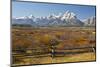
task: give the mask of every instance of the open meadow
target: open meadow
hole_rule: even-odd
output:
[[[30,27],[15,27],[17,26],[13,27],[12,28],[11,32],[12,36],[12,65],[21,65],[40,64],[44,64],[59,63],[72,62],[89,61],[95,61],[96,59],[96,52],[95,54],[96,46],[96,36],[95,27],[51,27],[40,27],[36,28]]]

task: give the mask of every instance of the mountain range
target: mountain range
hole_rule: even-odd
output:
[[[13,18],[12,19],[12,24],[26,25],[37,26],[35,27],[40,26],[40,27],[43,26],[95,26],[96,22],[96,17],[93,17],[95,16],[85,19],[85,21],[80,21],[82,20],[78,19],[76,14],[72,12],[68,11],[67,11],[63,14],[59,13],[61,14],[57,15],[51,14],[51,15],[44,17],[36,17],[32,15],[23,17]]]

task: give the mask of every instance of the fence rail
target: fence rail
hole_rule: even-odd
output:
[[[80,48],[52,49],[51,51],[45,51],[44,53],[43,51],[41,52],[41,51],[38,51],[36,52],[34,51],[34,48],[31,48],[31,49],[27,49],[25,51],[30,50],[33,51],[32,53],[23,53],[23,54],[16,52],[19,51],[20,52],[20,50],[19,49],[16,49],[16,50],[12,50],[15,51],[16,53],[12,53],[12,56],[14,56],[14,57],[23,57],[23,56],[26,56],[29,57],[30,56],[31,57],[31,56],[38,57],[39,56],[40,57],[40,56],[43,57],[43,54],[45,56],[46,55],[46,56],[50,56],[51,55],[51,56],[54,56],[59,54],[66,55],[66,54],[78,54],[78,53],[85,53],[85,52],[96,52],[96,47],[80,47]],[[52,50],[54,50],[52,51]],[[37,49],[38,50],[38,49]],[[46,55],[47,54],[47,55]]]
[[[68,50],[79,49],[92,48],[97,48],[94,46],[87,46],[83,47],[67,47],[60,50]],[[44,49],[48,49],[50,47],[44,47],[42,48],[32,48],[20,49],[12,49],[12,51],[16,51],[25,50],[33,50]],[[56,46],[54,49],[58,49]]]
[[[96,47],[95,46],[93,47],[83,47],[73,48],[59,49],[53,49],[56,51],[52,52],[44,53],[39,52],[42,54],[35,54],[37,55],[31,54],[27,54],[26,52],[23,56],[23,53],[22,55],[17,53],[14,54],[13,52],[12,55],[13,59],[17,57],[17,58],[22,59],[28,58],[32,58],[45,57],[49,57],[53,58],[59,56],[57,57],[61,56],[59,57],[63,56],[62,57],[66,55],[73,54],[78,54],[83,53],[94,52],[95,54],[96,50]],[[21,66],[21,64],[12,64],[12,66]],[[25,51],[30,50],[34,50],[34,48],[30,48],[32,49],[28,49]],[[14,50],[12,51],[21,51],[18,49]],[[24,63],[23,65],[25,65]],[[35,47],[35,49],[36,49],[36,48]],[[27,64],[26,63],[26,65],[27,65]]]

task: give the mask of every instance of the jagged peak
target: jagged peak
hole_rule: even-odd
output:
[[[35,18],[32,14],[28,17],[31,18]]]
[[[75,13],[68,10],[63,14],[64,19],[65,18],[77,18]]]

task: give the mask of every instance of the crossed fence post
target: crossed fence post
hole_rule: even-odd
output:
[[[59,43],[59,41],[55,39],[52,39],[50,43],[51,45],[51,57],[54,58],[55,56],[55,51],[56,45],[60,44]]]
[[[55,48],[53,44],[51,47],[51,57],[54,58],[55,56]]]

